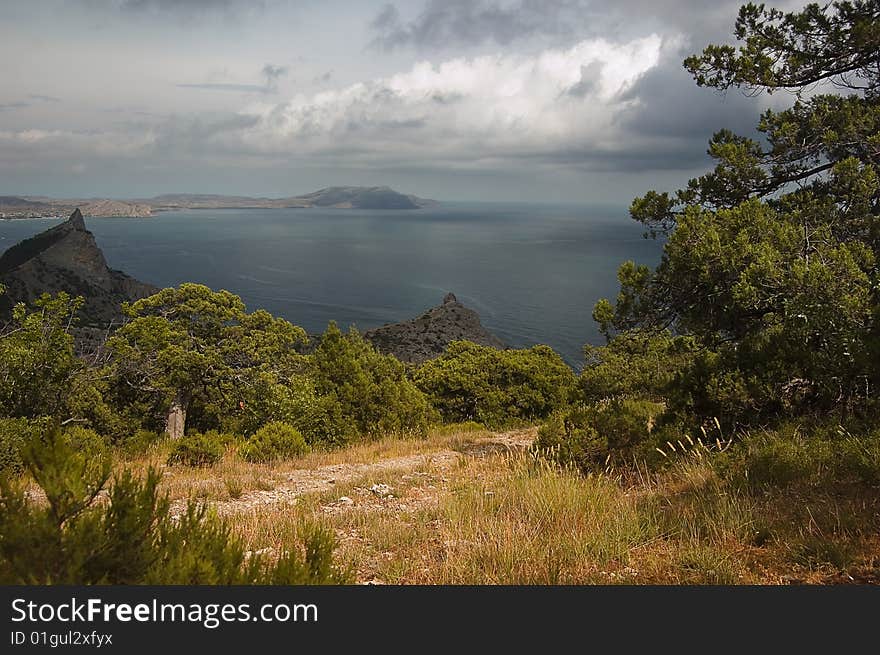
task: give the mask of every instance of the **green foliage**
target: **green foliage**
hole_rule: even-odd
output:
[[[584,472],[588,472],[607,457],[607,440],[602,438],[590,423],[586,408],[572,408],[555,412],[539,430],[537,438],[533,445],[533,450],[565,466],[572,466]]]
[[[250,462],[267,463],[300,456],[308,452],[308,447],[301,433],[290,425],[280,422],[272,422],[262,427],[239,448],[239,453],[242,458]]]
[[[17,474],[22,472],[23,466],[22,454],[26,446],[41,435],[46,426],[46,420],[30,420],[22,418],[14,419],[0,419],[0,476],[7,474]]]
[[[63,428],[62,433],[63,437],[71,447],[87,456],[100,457],[105,456],[109,449],[109,445],[106,439],[93,430],[82,426],[74,424]]]
[[[742,7],[735,29],[743,47],[713,46],[684,62],[699,84],[724,88],[739,86],[754,91],[797,90],[796,102],[788,110],[764,112],[758,128],[765,138],[761,142],[721,130],[710,140],[709,153],[717,162],[715,169],[673,194],[652,191],[633,202],[630,213],[653,233],[666,236],[662,261],[655,270],[627,262],[620,268],[621,289],[616,302],[599,301],[593,315],[607,335],[671,330],[691,338],[696,354],[692,366],[680,367],[668,388],[669,404],[702,417],[721,416],[726,425],[753,424],[786,413],[804,413],[818,410],[863,411],[880,381],[880,352],[880,268],[880,184],[877,171],[880,164],[880,32],[875,3],[858,1],[807,6],[803,11],[787,13],[750,4]],[[848,94],[800,94],[802,90],[824,81],[848,89]]]
[[[311,359],[311,371],[317,393],[328,400],[321,410],[318,418],[329,423],[332,435],[376,437],[393,434],[411,434],[424,435],[432,418],[432,410],[425,396],[407,377],[405,366],[394,357],[379,353],[353,329],[346,335],[331,321]]]
[[[584,347],[585,365],[579,380],[579,384],[582,395],[588,402],[626,396],[648,397],[660,400],[669,397],[670,388],[678,375],[688,368],[695,356],[696,349],[693,338],[683,337],[674,337],[667,332],[656,333],[635,330],[617,335],[606,346],[598,347],[588,345]]]
[[[0,331],[0,416],[34,418],[42,416],[62,417],[66,397],[77,384],[77,378],[85,365],[74,356],[72,339],[69,329],[82,302],[81,298],[72,298],[63,292],[54,297],[45,294],[35,302],[34,310],[28,310],[23,303],[15,306],[11,322]]]
[[[45,506],[29,500],[22,486],[0,479],[0,584],[320,584],[350,582],[351,573],[333,563],[333,535],[320,527],[304,528],[303,547],[286,552],[275,562],[258,555],[247,556],[242,542],[232,534],[229,526],[193,503],[179,518],[171,515],[169,500],[158,493],[159,476],[152,468],[142,480],[125,471],[110,486],[108,503],[94,502],[110,477],[109,461],[79,453],[54,430],[28,448],[25,459],[28,470],[47,496]]]
[[[873,485],[880,481],[880,432],[875,428],[854,435],[839,426],[828,425],[806,426],[790,423],[773,430],[764,430],[746,435],[731,448],[713,457],[713,465],[722,477],[740,485],[758,489],[768,487],[785,487],[791,485],[815,486],[850,483]]]
[[[350,425],[342,416],[342,408],[333,395],[318,395],[315,380],[305,374],[294,374],[282,379],[270,374],[264,374],[251,386],[240,410],[228,414],[220,420],[220,427],[226,431],[247,436],[251,435],[264,425],[273,421],[279,421],[290,424],[300,431],[310,445],[329,447],[343,444],[351,429]]]
[[[215,292],[205,286],[187,283],[177,288],[168,288],[123,308],[130,320],[115,333],[107,345],[113,356],[116,384],[151,396],[156,412],[165,412],[173,400],[198,419],[201,428],[217,427],[224,418],[239,410],[255,386],[268,375],[280,376],[295,372],[303,366],[303,358],[295,352],[295,347],[307,341],[304,330],[261,310],[248,314],[241,299],[227,291]]]
[[[654,450],[656,446],[655,423],[664,411],[663,405],[646,400],[630,398],[616,398],[612,400],[571,407],[553,414],[547,422],[541,427],[534,447],[564,465],[572,464],[583,471],[589,471],[632,458],[655,460]]]
[[[139,429],[117,444],[121,453],[127,456],[137,456],[145,454],[153,445],[159,443],[164,437],[158,433],[150,430]]]
[[[234,441],[234,437],[214,431],[209,431],[204,433],[193,432],[175,440],[167,460],[168,465],[180,464],[190,466],[213,466],[222,458],[230,444]]]
[[[522,350],[500,350],[467,342],[452,342],[441,356],[422,365],[415,373],[414,380],[446,422],[476,421],[488,426],[501,426],[506,424],[545,418],[553,411],[569,403],[575,384],[575,375],[554,350],[544,345]]]

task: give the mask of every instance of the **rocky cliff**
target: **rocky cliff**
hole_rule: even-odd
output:
[[[449,293],[445,296],[441,305],[431,308],[415,319],[385,326],[365,332],[363,336],[381,352],[392,354],[403,362],[420,363],[438,356],[442,353],[450,342],[460,340],[470,341],[478,344],[501,349],[505,347],[502,341],[483,326],[477,313],[461,304],[453,294]]]
[[[13,246],[0,256],[0,283],[6,287],[6,293],[0,297],[0,316],[8,317],[13,304],[24,301],[30,303],[44,293],[57,293],[61,291],[85,297],[85,303],[81,311],[81,321],[87,325],[104,326],[121,318],[120,307],[122,302],[135,300],[157,292],[157,288],[139,281],[119,271],[110,269],[91,232],[86,229],[82,213],[77,208],[67,221]]]

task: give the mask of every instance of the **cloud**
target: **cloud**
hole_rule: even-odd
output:
[[[386,49],[408,46],[427,48],[465,43],[471,45],[488,42],[503,45],[534,35],[569,35],[573,33],[573,26],[579,23],[578,15],[586,12],[589,3],[579,0],[520,0],[507,6],[485,0],[428,0],[421,12],[412,20],[404,21],[397,7],[392,4],[385,5],[370,24],[375,34],[373,45]]]
[[[447,60],[439,63],[419,62],[406,72],[308,96],[297,96],[282,104],[256,105],[248,110],[259,122],[241,133],[242,144],[250,150],[271,155],[294,153],[301,156],[393,164],[417,160],[457,167],[497,166],[524,160],[604,166],[599,160],[629,138],[614,126],[617,115],[638,104],[638,98],[626,95],[629,89],[659,62],[664,41],[657,35],[618,44],[599,39],[583,41],[567,49],[549,49],[534,55],[497,54]]]
[[[710,3],[700,0],[669,0],[662,3],[648,0],[425,0],[416,14],[406,19],[396,4],[385,4],[369,24],[373,34],[372,45],[381,49],[413,48],[417,50],[442,50],[491,44],[504,46],[534,38],[564,42],[571,42],[586,38],[613,35],[618,38],[630,38],[634,35],[653,32],[699,35],[699,41],[730,37],[740,0],[720,0]]]
[[[246,84],[220,83],[182,83],[175,85],[179,88],[184,88],[219,91],[225,91],[243,93],[267,93],[271,91],[264,85]]]
[[[5,103],[0,104],[0,111],[5,111],[18,109],[25,108],[31,106],[31,103],[24,102],[20,101]]]
[[[214,166],[221,162],[242,168],[281,166],[331,170],[448,172],[452,174],[529,175],[581,174],[591,171],[622,173],[692,171],[706,164],[705,143],[713,131],[724,126],[746,132],[756,121],[762,101],[731,94],[726,98],[695,86],[680,64],[684,47],[680,40],[651,35],[626,41],[586,39],[566,48],[550,48],[531,54],[504,53],[421,61],[395,74],[290,97],[280,103],[267,91],[287,70],[271,63],[262,70],[265,85],[211,83],[180,87],[253,93],[239,112],[138,118],[132,107],[128,121],[104,125],[99,133],[28,130],[0,132],[0,161],[42,161],[51,155],[61,160],[94,162],[94,158],[126,158],[130,161]]]
[[[277,86],[279,79],[288,73],[288,68],[285,66],[280,66],[267,63],[262,70],[262,74],[265,78],[265,87],[268,92],[272,92],[277,91]]]
[[[190,15],[208,13],[227,12],[231,10],[257,6],[261,7],[265,4],[257,0],[123,0],[117,3],[122,10],[179,13]]]
[[[278,81],[287,74],[288,68],[284,66],[280,66],[269,63],[264,66],[261,70],[261,75],[265,80],[263,84],[218,83],[214,82],[208,83],[180,83],[175,85],[179,88],[183,88],[216,91],[221,91],[241,93],[250,93],[269,94],[276,93],[278,89]]]
[[[33,100],[48,103],[55,103],[62,102],[60,98],[52,96],[39,94],[30,94],[28,97]]]

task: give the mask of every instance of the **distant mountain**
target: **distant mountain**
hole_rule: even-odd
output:
[[[86,229],[82,213],[77,208],[65,222],[13,246],[0,255],[0,283],[6,287],[6,293],[0,297],[0,315],[8,317],[14,304],[20,302],[31,303],[43,293],[56,293],[62,291],[85,297],[85,302],[81,314],[85,324],[103,326],[121,319],[120,306],[122,302],[135,300],[159,291],[156,287],[139,281],[119,271],[110,269],[91,232]]]
[[[415,319],[385,326],[365,332],[363,336],[381,352],[393,355],[402,361],[412,363],[420,363],[439,356],[452,341],[464,340],[500,349],[505,348],[505,344],[483,326],[477,313],[458,302],[454,294],[448,292],[441,305],[431,308]]]
[[[303,200],[311,206],[345,208],[374,209],[417,209],[434,203],[434,201],[422,199],[415,196],[402,194],[386,186],[379,187],[328,187],[306,195],[296,197],[291,200]]]
[[[96,198],[84,199],[54,199],[43,197],[0,196],[0,218],[24,218],[65,216],[78,208],[84,216],[97,217],[149,217],[153,212],[186,209],[257,208],[298,208],[321,207],[390,210],[416,209],[437,204],[436,201],[400,193],[386,186],[372,187],[338,186],[325,188],[305,195],[282,198],[273,198],[204,194],[165,194],[146,199],[130,200],[117,200]]]
[[[436,204],[436,201],[420,198],[414,195],[402,194],[386,186],[374,187],[338,186],[325,188],[303,195],[276,199],[261,197],[233,196],[202,194],[167,194],[137,201],[149,205],[156,211],[175,209],[243,208],[298,208],[321,207],[395,210],[400,209],[415,209]]]

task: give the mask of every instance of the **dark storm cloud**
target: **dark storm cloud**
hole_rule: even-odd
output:
[[[420,14],[412,21],[404,21],[397,7],[391,4],[385,6],[370,24],[376,36],[372,44],[386,50],[408,45],[420,48],[440,47],[458,44],[473,45],[490,41],[504,46],[522,38],[537,35],[559,35],[572,33],[572,16],[586,4],[583,0],[520,0],[514,4],[505,6],[484,0],[428,0]]]
[[[504,45],[533,37],[547,37],[558,39],[593,37],[616,38],[651,29],[701,35],[700,39],[725,39],[730,36],[741,0],[717,0],[709,4],[703,0],[671,0],[660,3],[652,0],[516,0],[508,3],[495,0],[426,0],[418,14],[410,19],[405,19],[396,4],[386,4],[372,21],[373,45],[388,50],[404,47],[431,49],[479,45],[489,43]]]
[[[638,101],[636,105],[618,116],[619,124],[633,134],[659,138],[680,139],[694,144],[705,143],[714,132],[724,127],[744,135],[753,135],[763,106],[757,101],[734,89],[722,94],[712,89],[697,87],[690,75],[681,65],[680,59],[669,57],[638,80],[623,96],[624,101],[634,99]]]

